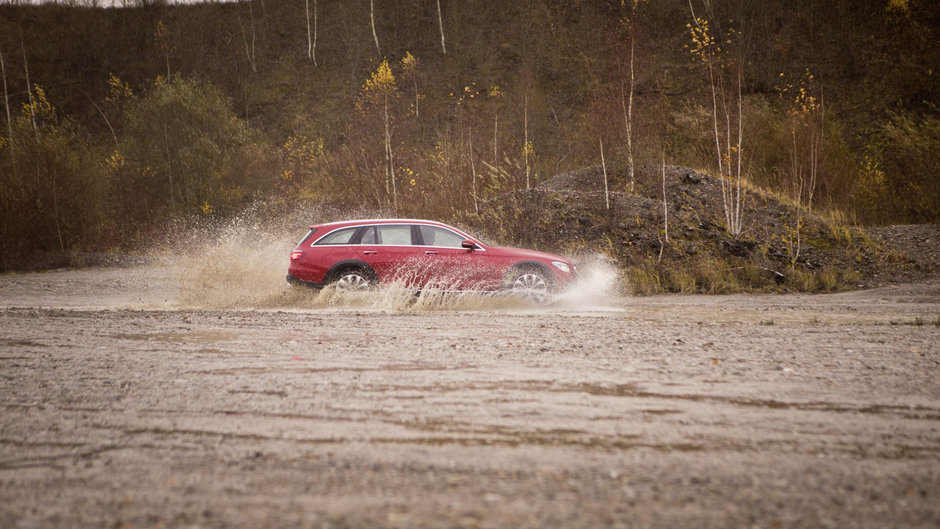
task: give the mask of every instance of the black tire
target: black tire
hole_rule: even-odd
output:
[[[523,265],[512,268],[507,274],[505,285],[509,293],[515,297],[537,304],[541,304],[545,302],[548,295],[554,288],[554,279],[549,272],[540,267],[533,265]]]
[[[368,290],[374,287],[377,283],[377,279],[375,273],[370,269],[364,267],[348,266],[339,269],[333,272],[329,281],[337,291],[350,292],[355,292]]]

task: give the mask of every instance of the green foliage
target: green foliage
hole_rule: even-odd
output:
[[[0,144],[0,250],[0,269],[22,265],[21,260],[30,257],[47,266],[62,263],[53,256],[65,254],[66,249],[92,246],[102,231],[102,212],[99,199],[104,192],[99,177],[100,164],[96,162],[84,131],[70,120],[61,118],[41,86],[35,85],[32,89],[32,102],[24,104],[12,124],[12,138],[4,137]]]
[[[236,117],[229,100],[221,91],[210,83],[181,77],[175,77],[168,81],[157,82],[142,95],[128,103],[122,118],[124,166],[119,175],[132,194],[145,202],[147,215],[153,220],[160,220],[167,215],[210,211],[217,212],[230,211],[250,195],[264,190],[271,175],[258,175],[251,172],[249,163],[250,147],[256,139],[245,123]]]
[[[689,68],[690,54],[715,66],[719,89],[734,100],[736,66],[743,67],[744,146],[734,151],[725,144],[722,162],[743,152],[743,167],[749,182],[795,197],[792,158],[793,136],[807,130],[794,110],[812,107],[814,118],[825,87],[825,122],[814,129],[820,135],[816,209],[844,208],[848,220],[874,223],[940,221],[940,117],[930,103],[940,99],[939,3],[919,0],[880,2],[693,2],[700,21],[693,23],[686,0],[663,0],[653,9],[634,9],[638,2],[458,2],[444,10],[448,55],[441,54],[434,10],[420,2],[394,2],[377,8],[375,23],[387,61],[376,61],[367,3],[351,0],[321,3],[316,68],[307,60],[305,19],[301,4],[276,0],[264,3],[211,3],[141,9],[74,9],[59,5],[0,5],[0,42],[4,55],[14,123],[12,136],[0,128],[0,248],[7,266],[23,253],[128,245],[172,217],[232,215],[251,195],[275,193],[285,203],[315,196],[350,206],[384,207],[397,175],[402,214],[449,219],[494,217],[507,239],[525,243],[530,235],[514,231],[540,215],[560,215],[562,203],[529,204],[526,194],[514,195],[517,207],[494,212],[476,211],[486,200],[524,188],[527,163],[534,183],[558,173],[598,165],[597,138],[602,137],[613,179],[626,160],[622,98],[625,76],[624,40],[637,34],[633,145],[637,168],[661,160],[701,169],[716,165],[711,94],[700,69]],[[701,271],[677,272],[660,280],[663,289],[710,291],[724,280]],[[795,75],[809,68],[818,76],[804,94]],[[31,80],[49,88],[42,96],[27,85],[23,57],[28,57]],[[722,53],[740,61],[722,73]],[[792,89],[783,91],[779,74],[786,71]],[[653,193],[655,182],[637,182],[638,189]],[[730,23],[743,31],[728,43]],[[608,224],[592,217],[590,229]]]
[[[940,117],[934,107],[934,114],[917,117],[910,112],[901,111],[889,113],[888,119],[875,130],[870,148],[873,152],[864,158],[858,172],[857,202],[860,219],[872,223],[911,223],[940,221],[940,186],[937,179],[940,166]]]

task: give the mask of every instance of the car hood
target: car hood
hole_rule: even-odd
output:
[[[511,256],[524,259],[549,260],[561,261],[567,263],[571,263],[571,260],[555,254],[533,250],[504,247],[488,247],[487,251],[500,255]]]

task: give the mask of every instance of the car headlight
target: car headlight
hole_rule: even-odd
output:
[[[570,268],[568,264],[564,262],[558,261],[551,261],[551,264],[560,270],[566,273],[570,273]]]

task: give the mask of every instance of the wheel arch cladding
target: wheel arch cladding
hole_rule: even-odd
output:
[[[368,275],[371,280],[376,281],[378,278],[373,268],[366,262],[356,259],[345,259],[334,264],[329,270],[326,275],[326,282],[331,282],[336,280],[341,272],[348,270],[357,269],[361,270]]]
[[[516,263],[511,266],[507,272],[507,280],[513,280],[515,275],[521,272],[533,270],[536,271],[541,272],[545,281],[551,285],[556,284],[556,278],[549,266],[542,262],[531,260],[525,260]]]

